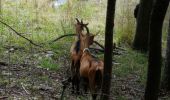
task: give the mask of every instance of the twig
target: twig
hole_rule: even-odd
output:
[[[104,49],[94,48],[93,49],[92,47],[88,49],[95,50],[96,50],[100,52],[104,52]],[[121,53],[115,51],[111,52],[115,55],[121,55]]]
[[[118,47],[116,47],[114,48],[122,51],[128,51],[123,48],[119,47]]]
[[[8,27],[13,31],[19,36],[23,38],[28,41],[35,46],[41,47],[43,47],[35,43],[31,40],[27,38],[22,35],[20,35],[22,34],[18,32],[6,23],[0,20],[1,23]]]
[[[94,48],[90,47],[89,49],[91,50],[95,50],[100,52],[104,52],[104,49]]]
[[[9,65],[5,62],[0,62],[0,65],[5,66]]]
[[[101,47],[103,50],[104,48],[104,46],[99,43],[100,42],[94,41],[94,43]],[[126,50],[120,47],[116,47],[116,45],[114,49],[123,50],[121,51],[126,51]]]
[[[24,91],[28,94],[30,94],[25,88],[23,85],[23,83],[21,83],[21,85]]]
[[[62,38],[69,36],[75,36],[77,34],[65,34],[67,35],[63,35],[59,37],[58,37],[50,42],[50,44],[57,41]]]
[[[3,66],[23,66],[21,67],[32,66],[29,64],[22,63],[20,64],[16,64],[14,63],[10,64],[6,62],[1,62],[0,60],[0,65]]]
[[[93,41],[94,43],[98,45],[103,49],[104,49],[104,46],[97,42],[98,41]]]
[[[9,97],[5,96],[0,96],[0,100],[3,100]]]

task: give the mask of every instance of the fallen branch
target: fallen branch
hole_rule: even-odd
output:
[[[35,46],[41,47],[43,47],[35,43],[31,40],[27,38],[22,35],[20,35],[22,34],[18,32],[6,23],[0,20],[0,22],[9,28],[13,31],[19,36],[23,38],[28,41]]]
[[[122,50],[122,51],[126,51],[126,50],[120,47],[115,47],[115,49]]]
[[[75,36],[77,34],[65,34],[67,35],[63,35],[59,37],[58,37],[50,42],[50,44],[57,41],[62,38],[69,36]]]
[[[90,48],[88,49],[93,50],[101,52],[104,52],[104,49],[102,49],[90,47]]]
[[[88,48],[92,50],[96,50],[100,52],[104,52],[104,49],[94,48],[90,47],[92,48]],[[114,51],[111,52],[115,55],[121,55],[121,53]]]
[[[6,96],[0,96],[0,100],[3,100],[9,98]]]
[[[103,49],[104,49],[104,46],[97,42],[98,41],[93,41],[94,43],[98,45]]]
[[[5,62],[0,62],[0,65],[5,66],[9,65]]]
[[[28,94],[30,94],[23,85],[23,83],[21,83],[21,85],[24,91]]]
[[[25,66],[30,66],[32,65],[21,63],[23,64],[18,64],[12,63],[14,64],[9,64],[5,62],[1,62],[0,60],[0,65],[3,66],[20,66],[27,67]]]

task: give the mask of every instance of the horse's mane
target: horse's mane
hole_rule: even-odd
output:
[[[74,49],[76,50],[76,52],[77,54],[80,50],[80,41],[79,39],[76,43],[76,45]]]

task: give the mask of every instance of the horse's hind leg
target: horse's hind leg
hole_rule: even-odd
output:
[[[74,93],[74,77],[72,77],[72,88],[71,92]]]
[[[76,75],[76,90],[77,94],[80,94],[79,87],[80,79],[79,81],[79,76]]]
[[[88,83],[88,79],[84,77],[80,77],[80,88],[83,88],[81,89],[81,93],[87,94],[85,93],[87,93]]]
[[[89,83],[88,78],[84,78],[84,92],[87,93],[88,83]]]

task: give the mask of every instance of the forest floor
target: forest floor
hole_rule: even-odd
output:
[[[70,64],[66,64],[66,66],[61,67],[57,72],[55,71],[51,71],[43,68],[39,68],[33,65],[14,65],[10,66],[10,72],[7,71],[9,70],[8,66],[0,66],[1,73],[0,94],[1,98],[6,98],[6,100],[13,99],[28,99],[49,100],[55,100],[60,98],[62,90],[62,86],[63,86],[61,82],[65,79],[66,79],[66,69],[68,69],[69,65]],[[144,92],[144,86],[141,86],[137,80],[139,79],[138,75],[130,74],[128,76],[124,78],[118,77],[113,76],[112,83],[111,95],[110,96],[111,100],[115,100],[123,98],[120,96],[124,96],[126,99],[130,100],[134,99],[141,98]],[[86,100],[90,99],[90,94],[86,96],[80,96],[71,94],[71,91],[70,84],[65,91],[64,96],[65,99],[68,100],[84,99]]]
[[[0,100],[23,100],[27,99],[32,100],[60,100],[63,88],[62,82],[70,76],[70,59],[68,52],[69,52],[66,48],[70,43],[62,45],[59,41],[60,46],[58,45],[56,46],[60,48],[58,54],[55,54],[56,57],[50,57],[44,58],[46,57],[42,55],[50,55],[41,52],[37,53],[37,49],[31,50],[35,52],[33,52],[23,59],[22,56],[26,55],[24,51],[19,50],[14,53],[10,53],[10,55],[4,51],[3,56],[1,57],[4,62],[0,62]],[[138,100],[142,98],[144,94],[145,84],[146,80],[147,62],[147,55],[131,50],[126,50],[126,52],[121,55],[115,55],[113,60],[117,64],[113,65],[112,82],[110,97],[110,100]],[[91,100],[91,96],[90,93],[82,95],[71,94],[71,84],[69,84],[66,89],[63,96],[65,100]],[[168,100],[169,97],[165,95],[159,99],[163,100]],[[24,61],[16,61],[16,63],[14,58],[20,59]],[[55,62],[53,62],[46,60],[48,58]],[[38,61],[41,57],[42,61]],[[8,58],[9,55],[12,58]],[[16,57],[16,55],[19,56],[20,57]],[[53,68],[58,67],[59,68]]]

